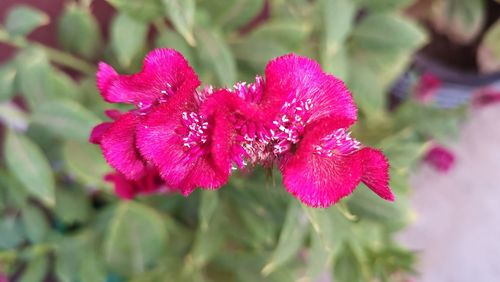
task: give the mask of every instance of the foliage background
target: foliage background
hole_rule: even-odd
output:
[[[403,281],[413,273],[414,254],[394,243],[393,235],[410,222],[412,215],[407,202],[410,189],[407,182],[408,175],[428,146],[429,137],[444,141],[456,129],[463,110],[441,110],[409,100],[394,110],[388,111],[387,94],[394,81],[410,63],[414,52],[428,41],[422,28],[404,14],[403,9],[411,4],[411,0],[271,0],[231,0],[227,1],[197,0],[147,0],[141,1],[107,0],[116,10],[109,27],[109,34],[103,34],[94,15],[92,0],[69,1],[60,17],[50,19],[44,12],[25,5],[19,5],[10,10],[0,29],[0,42],[18,47],[17,55],[0,67],[0,112],[2,153],[0,160],[0,271],[21,281],[243,281],[313,281],[331,274],[338,281]],[[326,70],[346,81],[360,110],[354,136],[365,144],[382,148],[391,162],[391,186],[398,199],[393,203],[384,202],[365,187],[359,187],[353,195],[330,209],[313,209],[303,206],[282,188],[279,173],[259,170],[251,175],[233,175],[229,184],[217,192],[198,191],[186,199],[179,195],[141,197],[133,201],[120,201],[114,196],[111,186],[102,179],[111,169],[104,161],[98,147],[86,142],[91,128],[104,119],[103,110],[112,106],[104,103],[95,87],[95,67],[98,60],[105,60],[124,74],[139,71],[144,54],[155,47],[170,47],[181,51],[196,70],[203,82],[227,87],[239,80],[252,80],[255,74],[262,74],[268,59],[290,52],[295,52],[318,60]],[[57,21],[59,48],[51,48],[26,38],[34,29],[50,21]]]

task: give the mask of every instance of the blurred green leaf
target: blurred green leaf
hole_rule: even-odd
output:
[[[365,281],[362,279],[361,270],[359,264],[355,256],[349,247],[345,247],[342,253],[338,258],[338,259],[335,263],[334,269],[335,281],[344,282],[358,282]]]
[[[335,73],[336,71],[334,64],[338,65],[338,60],[343,58],[338,55],[351,29],[356,11],[355,7],[352,1],[348,0],[322,0],[321,4],[323,27],[323,38],[321,54],[322,60],[322,64],[326,71]]]
[[[50,228],[46,217],[40,209],[40,208],[32,204],[28,204],[23,207],[21,211],[23,225],[27,236],[31,243],[35,244],[43,242],[48,234]]]
[[[296,256],[302,246],[304,238],[309,228],[307,228],[308,222],[307,217],[304,213],[300,205],[297,201],[291,201],[289,205],[286,217],[280,234],[278,243],[271,257],[262,270],[262,275],[267,276],[276,269],[285,264],[295,256]]]
[[[312,230],[311,235],[311,245],[309,249],[307,268],[305,276],[303,280],[308,281],[317,281],[318,277],[323,273],[329,271],[328,267],[329,268],[332,262],[333,253],[329,252],[325,249],[320,237],[317,233]]]
[[[145,22],[151,21],[162,16],[162,10],[163,12],[161,0],[144,0],[140,1],[132,0],[106,0],[120,11],[125,13],[132,18]],[[134,35],[134,33],[129,33],[130,35]]]
[[[231,0],[223,1],[201,0],[199,6],[210,14],[216,26],[220,26],[232,30],[237,29],[245,25],[261,11],[264,1],[262,0]]]
[[[422,30],[413,22],[396,15],[390,14],[370,14],[360,24],[355,27],[352,33],[349,48],[352,60],[351,64],[353,73],[357,73],[357,68],[368,69],[374,74],[384,90],[390,86],[395,78],[401,73],[409,62],[411,55],[414,51],[425,43],[426,37]],[[388,38],[387,34],[392,34]]]
[[[205,230],[209,227],[209,223],[212,217],[218,206],[219,200],[218,194],[213,192],[214,191],[203,191],[201,197],[201,201],[199,210],[200,226],[201,230]]]
[[[87,142],[72,141],[68,141],[64,143],[62,150],[64,162],[67,169],[75,178],[83,184],[93,187],[101,187],[104,183],[103,178],[105,174],[111,171],[111,168],[106,163],[98,146]]]
[[[477,57],[478,61],[481,71],[488,73],[496,72],[500,70],[500,18],[488,29],[481,42],[478,51]]]
[[[86,58],[93,58],[97,52],[100,44],[100,30],[97,21],[89,10],[81,8],[72,4],[66,6],[64,11],[58,22],[58,37],[59,41],[64,48],[70,52],[74,52]]]
[[[21,222],[17,217],[13,216],[3,216],[0,220],[0,234],[3,234],[0,237],[0,249],[12,249],[18,246],[24,239],[24,234]]]
[[[49,164],[46,158],[38,146],[24,136],[8,130],[5,143],[4,154],[7,167],[9,170],[17,179],[31,194],[39,199],[47,205],[54,205],[54,178]]]
[[[384,11],[404,8],[404,7],[408,6],[414,2],[413,0],[375,0],[377,1],[369,0],[354,0],[355,4],[362,7],[375,11]]]
[[[169,29],[161,32],[157,38],[155,44],[157,47],[161,47],[165,48],[166,47],[175,49],[181,53],[191,65],[195,65],[195,59],[192,48],[186,42],[184,38],[177,33]]]
[[[236,72],[236,64],[232,52],[226,44],[222,36],[217,31],[205,30],[200,28],[196,30],[195,34],[198,41],[203,42],[203,45],[198,46],[197,50],[199,60],[208,68],[215,73],[220,85],[225,87],[233,85],[236,80],[237,73]]]
[[[0,103],[0,122],[14,130],[21,131],[25,131],[28,127],[28,119],[27,114],[18,107],[15,103],[11,102],[4,103]]]
[[[49,263],[48,259],[44,256],[39,256],[29,261],[26,268],[23,272],[19,280],[17,281],[22,282],[32,282],[43,281],[46,276],[49,269]]]
[[[191,46],[195,46],[195,39],[193,33],[194,19],[196,4],[194,0],[162,0],[166,10],[166,12],[171,20],[175,28],[185,39]]]
[[[45,25],[49,23],[49,18],[46,14],[41,11],[26,5],[18,5],[11,9],[8,13],[6,18],[5,27],[8,32],[11,36],[24,36],[29,34],[35,29],[40,26]]]
[[[18,55],[16,59],[16,63],[18,67],[18,74],[16,78],[19,85],[19,89],[21,93],[27,100],[30,107],[33,108],[50,98],[53,97],[53,86],[51,76],[51,67],[44,51],[36,48],[27,48]]]
[[[87,195],[80,189],[75,188],[71,187],[66,187],[64,188],[56,189],[56,203],[54,211],[55,215],[63,222],[66,224],[84,223],[89,217],[91,213],[91,207]]]
[[[485,14],[486,10],[485,5],[485,1],[481,0],[444,0],[440,1],[436,1],[432,7],[432,22],[435,29],[439,32],[444,33],[453,41],[463,44],[469,43],[477,37],[481,30],[485,21]]]
[[[51,75],[52,79],[53,92],[57,99],[63,98],[67,98],[75,100],[81,100],[81,91],[78,86],[72,78],[67,74],[59,70],[54,68]],[[95,89],[95,84],[93,86]]]
[[[133,57],[143,48],[147,36],[148,26],[144,23],[136,20],[124,14],[118,14],[113,20],[111,26],[111,47],[118,60],[122,66],[129,67],[132,62]]]
[[[155,210],[140,204],[132,202],[121,202],[116,206],[107,231],[104,243],[104,251],[107,263],[113,271],[123,275],[138,274],[145,272],[164,250],[166,243],[167,235],[164,220]]]
[[[31,122],[42,125],[51,133],[64,138],[80,140],[88,140],[92,128],[100,122],[99,118],[89,111],[74,101],[67,99],[65,100],[60,100],[43,103],[36,107]]]
[[[10,100],[15,93],[15,80],[17,71],[14,63],[8,63],[0,66],[0,102]]]

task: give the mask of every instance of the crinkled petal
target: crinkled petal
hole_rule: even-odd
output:
[[[306,153],[300,153],[290,157],[282,169],[284,185],[287,191],[299,199],[305,204],[314,207],[327,207],[337,202],[342,198],[352,193],[361,180],[362,171],[361,160],[354,155],[346,156],[339,156],[325,157],[310,152]]]
[[[327,207],[337,202],[342,198],[352,193],[361,180],[363,171],[362,162],[362,158],[356,153],[348,155],[334,155],[329,157],[316,154],[314,146],[317,145],[320,139],[340,128],[344,128],[352,122],[348,119],[339,117],[329,117],[313,123],[307,127],[303,139],[298,145],[295,151],[284,156],[280,163],[280,169],[283,175],[283,180],[286,190],[298,198],[307,205],[315,207]]]
[[[116,72],[109,66],[103,63],[99,63],[99,70],[97,74],[98,87],[106,101],[114,103],[131,103],[141,107],[151,105],[158,99],[163,96],[173,95],[182,85],[189,84],[192,88],[192,92],[200,84],[197,76],[189,64],[180,53],[172,49],[155,49],[146,56],[142,70],[139,73],[130,75],[116,75]]]
[[[111,124],[101,137],[100,144],[104,156],[108,163],[118,171],[123,174],[129,179],[137,179],[143,176],[145,167],[144,162],[137,149],[135,143],[136,127],[141,117],[132,112],[130,112],[120,116],[116,121]]]
[[[208,189],[214,189],[218,188],[226,182],[229,175],[229,171],[224,171],[220,169],[210,152],[194,159],[189,155],[189,151],[184,145],[183,136],[179,129],[183,127],[181,123],[183,111],[189,112],[197,109],[194,100],[184,100],[180,99],[171,103],[163,104],[157,107],[149,114],[138,130],[138,146],[143,156],[157,166],[163,179],[164,179],[168,186],[179,189],[182,194],[187,195],[191,193],[195,188],[200,187]]]
[[[92,130],[89,138],[89,142],[95,144],[99,144],[101,140],[102,136],[106,131],[112,124],[111,122],[104,122],[95,126]]]
[[[262,103],[268,108],[266,110],[271,112],[279,109],[284,102],[291,102],[294,98],[298,101],[306,101],[310,98],[313,105],[312,114],[310,121],[316,120],[333,114],[348,119],[353,123],[357,118],[357,110],[351,94],[342,81],[329,74],[324,73],[318,63],[306,57],[298,56],[294,54],[289,54],[277,58],[268,63],[265,70],[266,80],[266,87]]]
[[[359,154],[362,159],[363,172],[361,181],[369,188],[375,193],[382,198],[389,201],[394,201],[394,195],[391,190],[389,186],[389,164],[387,160],[381,151],[371,148],[364,148],[355,154]]]

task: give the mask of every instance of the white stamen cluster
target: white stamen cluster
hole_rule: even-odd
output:
[[[330,157],[334,155],[348,155],[353,153],[357,151],[361,148],[361,143],[349,135],[352,133],[343,128],[341,128],[328,135],[324,137],[320,140],[321,144],[314,146],[315,153],[321,156],[325,156]]]
[[[208,138],[207,129],[208,131],[208,121],[201,115],[194,112],[182,112],[182,124],[186,127],[187,131],[187,135],[182,139],[184,147],[190,150],[191,155],[198,155],[203,153],[202,146],[207,142]]]

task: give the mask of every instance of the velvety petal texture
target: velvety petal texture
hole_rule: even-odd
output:
[[[106,101],[113,103],[129,103],[134,104],[141,108],[148,108],[160,99],[166,99],[174,94],[178,89],[186,84],[190,85],[193,92],[200,84],[197,76],[189,64],[180,53],[172,49],[156,49],[148,54],[144,60],[143,68],[139,73],[130,75],[117,75],[111,66],[104,63],[100,63],[97,75],[97,83],[100,91]]]

